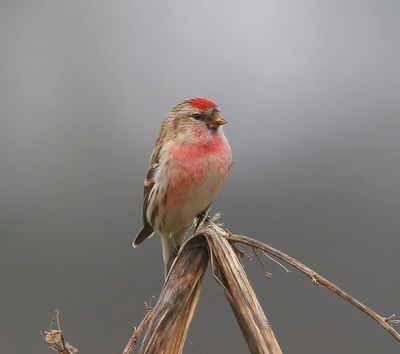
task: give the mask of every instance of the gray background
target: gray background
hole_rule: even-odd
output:
[[[384,315],[399,311],[400,141],[400,48],[400,1],[128,1],[4,0],[0,2],[0,175],[0,287],[0,350],[1,354],[43,353],[47,350],[38,333],[48,325],[53,310],[59,307],[68,339],[84,353],[118,353],[145,312],[143,302],[160,292],[163,273],[159,238],[154,237],[135,250],[129,246],[140,225],[142,184],[151,150],[163,116],[177,101],[190,96],[205,96],[215,100],[230,123],[224,128],[233,148],[236,164],[213,209],[222,212],[225,226],[274,245],[308,264]],[[399,345],[370,319],[295,271],[287,274],[268,261],[272,279],[266,279],[257,261],[245,262],[246,268],[285,353],[398,353]],[[220,289],[209,275],[189,336],[185,353],[247,353],[246,346]]]

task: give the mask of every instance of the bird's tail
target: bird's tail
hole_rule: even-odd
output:
[[[132,244],[134,248],[135,247],[136,247],[141,243],[147,238],[151,237],[154,233],[154,229],[153,228],[150,224],[146,223],[144,226],[138,233]]]

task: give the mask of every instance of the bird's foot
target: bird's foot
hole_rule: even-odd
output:
[[[208,207],[196,216],[197,221],[195,226],[194,233],[195,234],[199,231],[204,224],[208,223],[211,219],[208,215],[210,208],[211,207]]]

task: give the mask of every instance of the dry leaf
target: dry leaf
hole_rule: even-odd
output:
[[[45,331],[45,341],[49,344],[51,345],[56,344],[60,346],[62,346],[62,332],[59,330],[50,330],[49,332]]]
[[[68,352],[69,353],[74,354],[78,352],[78,349],[74,347],[67,342],[65,345]]]

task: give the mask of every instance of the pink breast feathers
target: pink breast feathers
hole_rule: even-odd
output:
[[[171,202],[179,203],[180,199],[184,197],[186,193],[201,186],[211,175],[222,182],[227,174],[232,161],[230,148],[225,139],[216,136],[216,140],[209,144],[179,144],[170,146],[171,160],[169,161],[170,167],[170,172],[169,177],[170,183],[169,188],[174,191]]]

